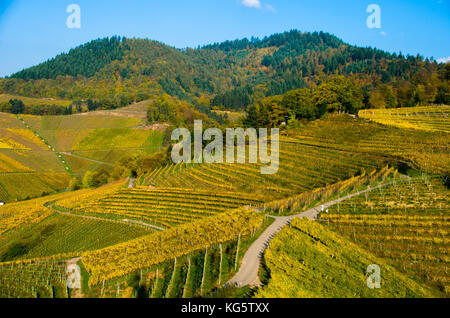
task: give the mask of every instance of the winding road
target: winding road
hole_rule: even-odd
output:
[[[243,257],[239,272],[229,281],[228,281],[226,285],[234,285],[238,287],[248,286],[253,287],[257,287],[262,286],[258,276],[258,273],[262,257],[272,238],[295,218],[307,218],[311,220],[316,220],[323,207],[324,210],[341,202],[360,195],[392,184],[391,182],[374,187],[369,187],[368,189],[350,194],[341,198],[328,202],[306,211],[293,216],[280,217],[268,216],[276,219],[260,236],[249,248]]]

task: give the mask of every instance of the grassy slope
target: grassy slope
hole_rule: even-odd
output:
[[[65,188],[68,183],[69,176],[65,171],[54,152],[39,138],[34,134],[32,130],[28,129],[13,115],[0,113],[0,200],[8,202],[39,196],[45,193],[51,193]]]
[[[140,149],[148,153],[153,153],[161,148],[163,137],[163,132],[144,129],[145,125],[145,112],[148,102],[142,102],[119,110],[109,111],[103,111],[67,116],[23,116],[33,130],[39,133],[55,147],[56,151],[63,152],[66,159],[73,172],[77,175],[83,175],[86,170],[95,170],[101,167],[110,169],[118,159],[132,151]]]

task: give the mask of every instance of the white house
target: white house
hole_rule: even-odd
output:
[[[2,201],[0,201],[0,206],[3,206],[5,203]]]

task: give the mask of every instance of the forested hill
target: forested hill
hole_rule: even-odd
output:
[[[77,100],[94,100],[105,109],[118,107],[164,93],[186,100],[233,109],[243,109],[256,100],[268,96],[279,95],[293,89],[307,87],[314,88],[335,75],[345,75],[355,84],[364,89],[367,99],[371,97],[375,104],[387,104],[395,102],[396,106],[406,106],[431,103],[445,103],[449,96],[448,77],[448,67],[417,57],[392,54],[377,49],[356,47],[345,43],[333,35],[321,32],[303,33],[296,30],[259,39],[255,38],[231,41],[209,45],[195,49],[176,49],[155,41],[115,37],[93,41],[43,63],[12,75],[8,78],[0,79],[0,92],[19,95]]]

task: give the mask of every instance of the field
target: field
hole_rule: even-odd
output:
[[[61,191],[67,188],[71,175],[82,177],[87,170],[93,171],[103,168],[110,171],[116,162],[125,155],[138,150],[148,154],[161,150],[164,133],[164,128],[154,129],[145,126],[145,108],[148,102],[143,102],[115,111],[102,111],[70,116],[42,116],[22,115],[18,117],[11,114],[0,113],[0,200],[7,202],[23,200]]]
[[[98,286],[91,287],[87,292],[89,297],[118,298],[130,297],[143,298],[181,298],[206,297],[214,291],[224,285],[229,277],[234,273],[237,249],[237,241],[221,244],[183,256],[143,270],[140,270],[120,278],[107,281],[104,286],[103,283]]]
[[[89,281],[89,285],[96,285],[105,280],[122,276],[131,272],[161,263],[171,259],[178,258],[211,246],[235,240],[240,236],[250,234],[262,225],[264,216],[260,213],[244,210],[236,210],[182,225],[174,228],[93,252],[87,252],[82,255],[84,265],[91,275]]]
[[[0,264],[0,298],[63,298],[67,297],[66,284],[65,280],[66,270],[65,262],[48,261],[34,264],[22,264],[18,265],[8,264]]]
[[[409,128],[421,130],[433,131],[450,132],[450,126],[448,118],[450,115],[450,106],[421,106],[419,107],[398,108],[392,109],[384,109],[364,110],[359,112],[359,116],[382,124],[404,128]]]

